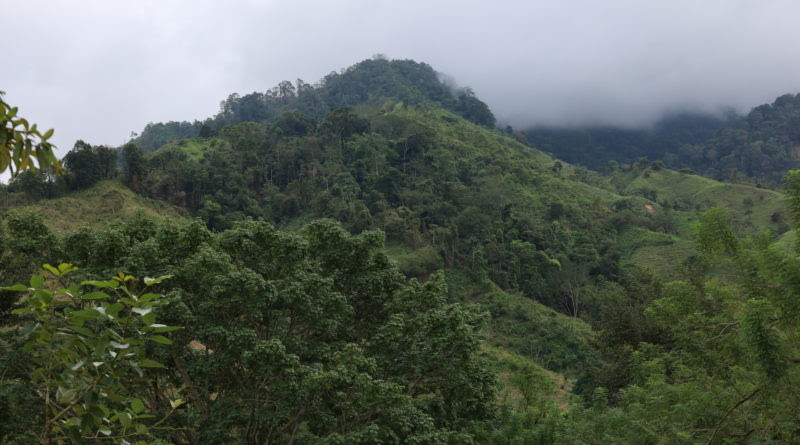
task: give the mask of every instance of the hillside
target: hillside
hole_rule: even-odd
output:
[[[679,172],[644,163],[627,171],[616,171],[608,179],[622,195],[638,197],[647,201],[638,205],[650,205],[644,209],[662,221],[664,230],[656,233],[635,228],[623,234],[619,244],[627,247],[624,262],[650,268],[669,280],[679,278],[685,261],[695,254],[691,241],[694,225],[704,210],[715,206],[723,208],[730,214],[733,226],[738,236],[753,236],[769,231],[776,239],[788,234],[790,230],[790,218],[787,212],[783,194],[775,191],[746,185],[721,182],[693,174]]]
[[[116,181],[105,180],[88,189],[75,192],[58,198],[41,200],[33,204],[22,206],[14,209],[23,212],[29,211],[38,215],[47,226],[56,233],[63,234],[71,232],[81,227],[101,228],[136,216],[146,217],[158,221],[177,221],[184,218],[166,203],[145,198],[136,194]]]
[[[229,98],[219,115],[198,123],[153,124],[135,141],[117,149],[80,143],[67,155],[65,177],[29,172],[5,188],[19,202],[50,194],[61,197],[6,210],[0,219],[0,281],[27,283],[0,290],[0,377],[0,414],[15,420],[0,424],[0,439],[23,444],[50,411],[88,419],[55,425],[71,437],[88,427],[96,437],[114,428],[134,437],[173,443],[655,443],[794,442],[799,401],[786,388],[798,385],[797,269],[792,222],[800,218],[800,177],[791,177],[785,193],[711,179],[643,159],[595,172],[560,160],[523,142],[520,135],[493,129],[477,97],[452,90],[427,64],[373,59],[327,77],[316,86],[284,84],[269,92]],[[57,385],[75,385],[86,397],[57,393],[58,410],[33,409],[48,381],[40,363],[60,369]],[[59,266],[40,278],[43,262]],[[108,384],[115,390],[95,393],[93,385]],[[80,286],[66,287],[69,274]],[[31,407],[12,413],[5,406]],[[689,121],[684,136],[695,137]]]

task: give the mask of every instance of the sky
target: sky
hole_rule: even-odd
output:
[[[149,122],[203,119],[217,113],[220,102],[233,92],[242,94],[269,89],[280,81],[301,78],[309,83],[377,54],[426,62],[464,86],[471,86],[479,98],[487,102],[501,122],[520,127],[532,125],[566,125],[603,124],[638,126],[650,124],[664,112],[687,109],[713,111],[729,106],[743,112],[785,93],[800,93],[800,34],[797,30],[800,2],[776,0],[562,0],[540,1],[332,0],[324,1],[84,0],[0,0],[4,21],[5,41],[0,81],[7,102],[20,108],[20,114],[43,127],[57,129],[53,138],[62,156],[79,138],[93,144],[121,145]]]

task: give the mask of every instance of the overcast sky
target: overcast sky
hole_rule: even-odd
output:
[[[64,154],[78,138],[94,144],[120,145],[148,122],[203,119],[217,112],[220,101],[233,92],[264,91],[284,79],[315,82],[325,75],[380,53],[392,58],[409,58],[428,63],[465,86],[472,86],[478,96],[488,103],[500,120],[515,125],[605,123],[628,125],[647,124],[665,110],[688,107],[710,110],[729,105],[744,111],[782,94],[800,91],[800,2],[773,0],[657,0],[445,1],[423,0],[282,1],[228,0],[224,1],[0,0],[4,38],[0,90],[6,90],[6,101],[20,107],[20,114],[44,127],[56,129],[54,140]]]

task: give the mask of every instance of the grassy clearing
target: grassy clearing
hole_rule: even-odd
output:
[[[714,206],[724,207],[731,216],[733,228],[739,236],[750,236],[769,231],[779,236],[779,244],[783,247],[792,244],[788,239],[789,219],[782,193],[746,185],[725,183],[700,176],[663,169],[655,170],[650,168],[617,174],[612,180],[623,195],[646,196],[653,204],[654,214],[668,212],[673,220],[676,236],[652,232],[639,228],[631,229],[621,236],[619,242],[623,249],[623,262],[649,268],[667,280],[679,278],[682,264],[694,252],[691,241],[692,225],[705,210]]]
[[[100,182],[88,189],[69,194],[59,198],[39,201],[30,205],[19,207],[18,210],[29,210],[38,214],[49,228],[57,233],[66,233],[83,226],[97,228],[105,226],[113,222],[141,214],[157,220],[178,220],[182,218],[179,213],[168,204],[160,201],[156,201],[141,197],[119,183],[111,180]]]
[[[500,385],[500,389],[498,393],[498,403],[514,408],[525,407],[525,395],[539,401],[543,400],[553,402],[562,411],[568,411],[573,398],[571,391],[573,382],[561,374],[544,368],[529,358],[505,349],[484,344],[480,354],[490,362],[493,369],[497,374]]]
[[[625,175],[626,184],[623,190],[625,194],[637,194],[648,191],[656,195],[655,201],[663,207],[669,206],[684,214],[681,220],[685,223],[680,225],[682,230],[688,229],[691,222],[703,211],[714,206],[721,206],[730,213],[734,221],[734,226],[741,235],[749,235],[768,230],[781,235],[788,229],[788,219],[782,194],[776,191],[739,184],[724,183],[700,176],[662,169],[658,170],[648,170],[631,172]]]
[[[218,138],[188,138],[174,141],[166,144],[154,152],[149,156],[153,156],[172,149],[177,149],[187,154],[188,159],[196,161],[202,159],[205,154],[213,150],[221,144],[227,144],[227,142]]]

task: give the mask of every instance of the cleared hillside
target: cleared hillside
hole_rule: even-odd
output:
[[[139,215],[159,221],[180,220],[184,218],[171,206],[167,203],[142,197],[116,181],[108,180],[102,181],[87,189],[72,193],[59,198],[42,200],[35,203],[15,208],[21,211],[31,211],[39,215],[45,224],[56,233],[66,233],[85,226],[99,228],[106,226],[114,222],[123,220]]]

